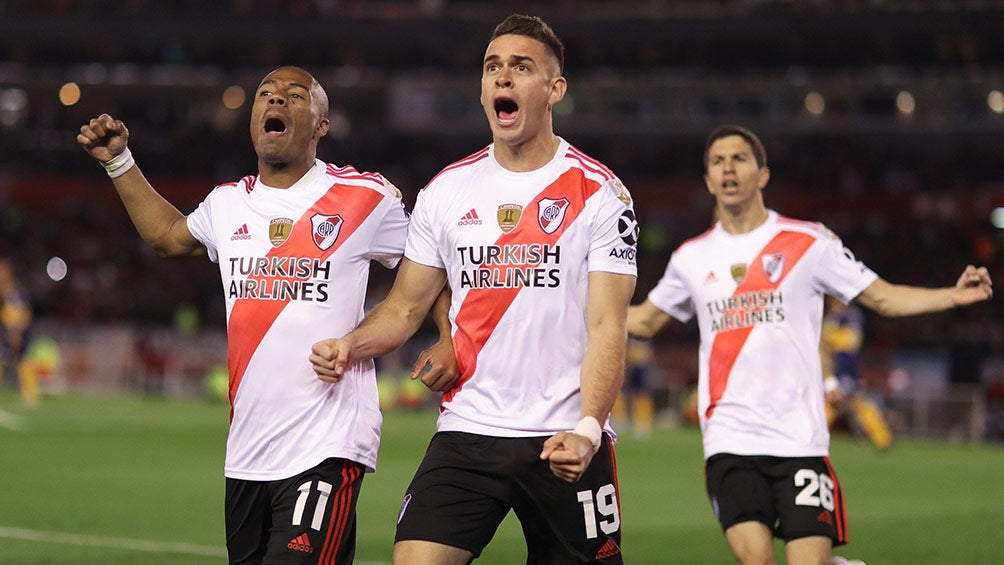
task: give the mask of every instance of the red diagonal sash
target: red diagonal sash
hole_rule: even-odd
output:
[[[763,249],[750,265],[745,279],[734,292],[733,297],[756,291],[777,289],[815,240],[813,236],[801,232],[782,231],[775,236]],[[709,358],[709,381],[710,403],[705,416],[710,418],[717,403],[723,395],[736,360],[754,326],[750,326],[719,332],[715,336]],[[785,258],[784,268],[778,279],[773,283],[769,281],[763,269],[762,257],[781,253]]]
[[[531,200],[532,210],[523,215],[517,227],[512,231],[502,235],[496,240],[495,245],[554,244],[577,218],[584,208],[586,200],[600,188],[600,184],[585,178],[583,171],[573,167],[564,173]],[[443,402],[448,402],[473,375],[477,366],[477,357],[499,322],[520,291],[519,288],[484,288],[469,290],[461,305],[455,321],[457,329],[453,340],[461,375],[456,385],[444,395]],[[537,203],[544,198],[568,198],[569,204],[560,226],[551,234],[545,233],[537,223]]]
[[[274,257],[308,257],[323,261],[332,255],[354,232],[377,206],[383,197],[380,193],[366,187],[335,184],[296,221],[286,242],[266,255],[270,259]],[[231,407],[250,360],[267,332],[290,300],[265,300],[242,298],[235,301],[228,322],[229,358],[229,395]],[[337,240],[326,250],[319,249],[313,239],[311,217],[316,213],[327,214],[338,213],[344,220]],[[268,277],[264,281],[269,285],[274,277]]]

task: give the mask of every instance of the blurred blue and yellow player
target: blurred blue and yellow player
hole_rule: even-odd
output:
[[[653,394],[654,382],[654,354],[651,342],[633,339],[628,339],[626,350],[626,364],[623,388],[617,398],[610,417],[619,425],[630,419],[631,430],[637,437],[647,437],[652,431],[655,413],[655,404]]]
[[[831,428],[840,416],[847,417],[851,426],[865,435],[880,450],[887,450],[892,442],[892,432],[879,407],[867,396],[860,381],[860,354],[864,333],[864,317],[862,311],[853,305],[845,305],[838,299],[828,296],[826,302],[827,310],[822,329],[820,348],[825,379],[827,421]]]
[[[2,362],[1,377],[8,372],[15,375],[20,387],[22,399],[27,406],[32,407],[36,406],[39,400],[38,371],[32,362],[26,362],[26,357],[31,341],[32,312],[28,296],[17,280],[11,261],[3,257],[0,261],[0,355]]]

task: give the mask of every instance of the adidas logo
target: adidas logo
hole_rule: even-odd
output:
[[[709,272],[705,278],[703,284],[708,285],[708,284],[712,284],[717,282],[717,278],[713,271],[709,271]]]
[[[458,223],[458,226],[475,225],[481,225],[483,222],[479,217],[475,209],[473,208],[461,218]]]
[[[622,553],[620,549],[613,541],[614,540],[608,538],[604,544],[595,555],[595,559],[600,560]]]
[[[248,228],[246,223],[234,232],[231,238],[232,241],[239,240],[250,240],[251,238]]]
[[[308,537],[306,534],[302,534],[294,539],[287,544],[287,548],[298,551],[308,553],[313,553],[314,549],[311,545]]]
[[[824,509],[817,517],[817,521],[828,524],[833,525],[833,519],[832,514],[828,511]]]

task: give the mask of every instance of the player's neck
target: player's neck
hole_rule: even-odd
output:
[[[259,178],[262,183],[270,187],[284,189],[289,188],[298,181],[314,166],[315,162],[312,157],[309,161],[285,163],[268,163],[259,159]]]
[[[769,212],[761,201],[744,206],[731,207],[727,206],[719,206],[716,211],[720,222],[725,232],[732,234],[743,234],[751,232],[762,225],[768,220]]]
[[[494,153],[496,161],[505,169],[515,172],[528,172],[541,168],[553,159],[561,140],[549,130],[547,134],[541,135],[522,143],[506,143],[495,138]]]

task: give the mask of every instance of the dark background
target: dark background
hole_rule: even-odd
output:
[[[478,100],[481,58],[493,27],[512,11],[541,15],[565,42],[569,97],[556,111],[556,132],[613,169],[633,193],[642,228],[637,302],[655,285],[674,247],[708,227],[712,200],[703,187],[701,158],[706,134],[717,124],[740,123],[761,134],[769,154],[773,178],[764,195],[768,206],[790,216],[826,222],[858,257],[890,282],[929,286],[952,285],[967,263],[987,265],[998,280],[1003,279],[1004,231],[990,225],[991,210],[1004,205],[1004,116],[987,105],[992,92],[1004,90],[1004,2],[957,0],[730,0],[638,1],[569,0],[550,2],[267,0],[194,1],[0,0],[0,253],[13,259],[32,294],[37,316],[66,324],[127,323],[143,326],[172,325],[180,303],[193,306],[205,327],[224,327],[224,309],[217,267],[204,259],[160,260],[139,240],[102,169],[78,147],[74,136],[85,121],[105,111],[127,122],[135,159],[160,192],[187,214],[213,186],[256,171],[248,130],[249,105],[229,111],[221,102],[224,89],[235,84],[250,96],[263,74],[286,63],[306,67],[325,87],[332,101],[332,134],[319,146],[322,160],[382,173],[403,190],[409,209],[417,192],[440,168],[485,146],[491,138]],[[983,360],[1002,353],[1002,303],[989,304],[902,321],[868,316],[868,344],[874,350],[937,349],[950,354],[952,381],[978,381]],[[697,340],[694,326],[675,325],[657,339],[666,344]],[[54,255],[66,260],[70,274],[59,282],[48,279],[44,265]],[[58,90],[72,81],[83,93],[75,105],[61,104]],[[374,299],[385,293],[394,273],[374,270]],[[805,110],[809,93],[822,95],[826,109],[818,116]],[[916,109],[907,115],[896,108],[908,92]]]

